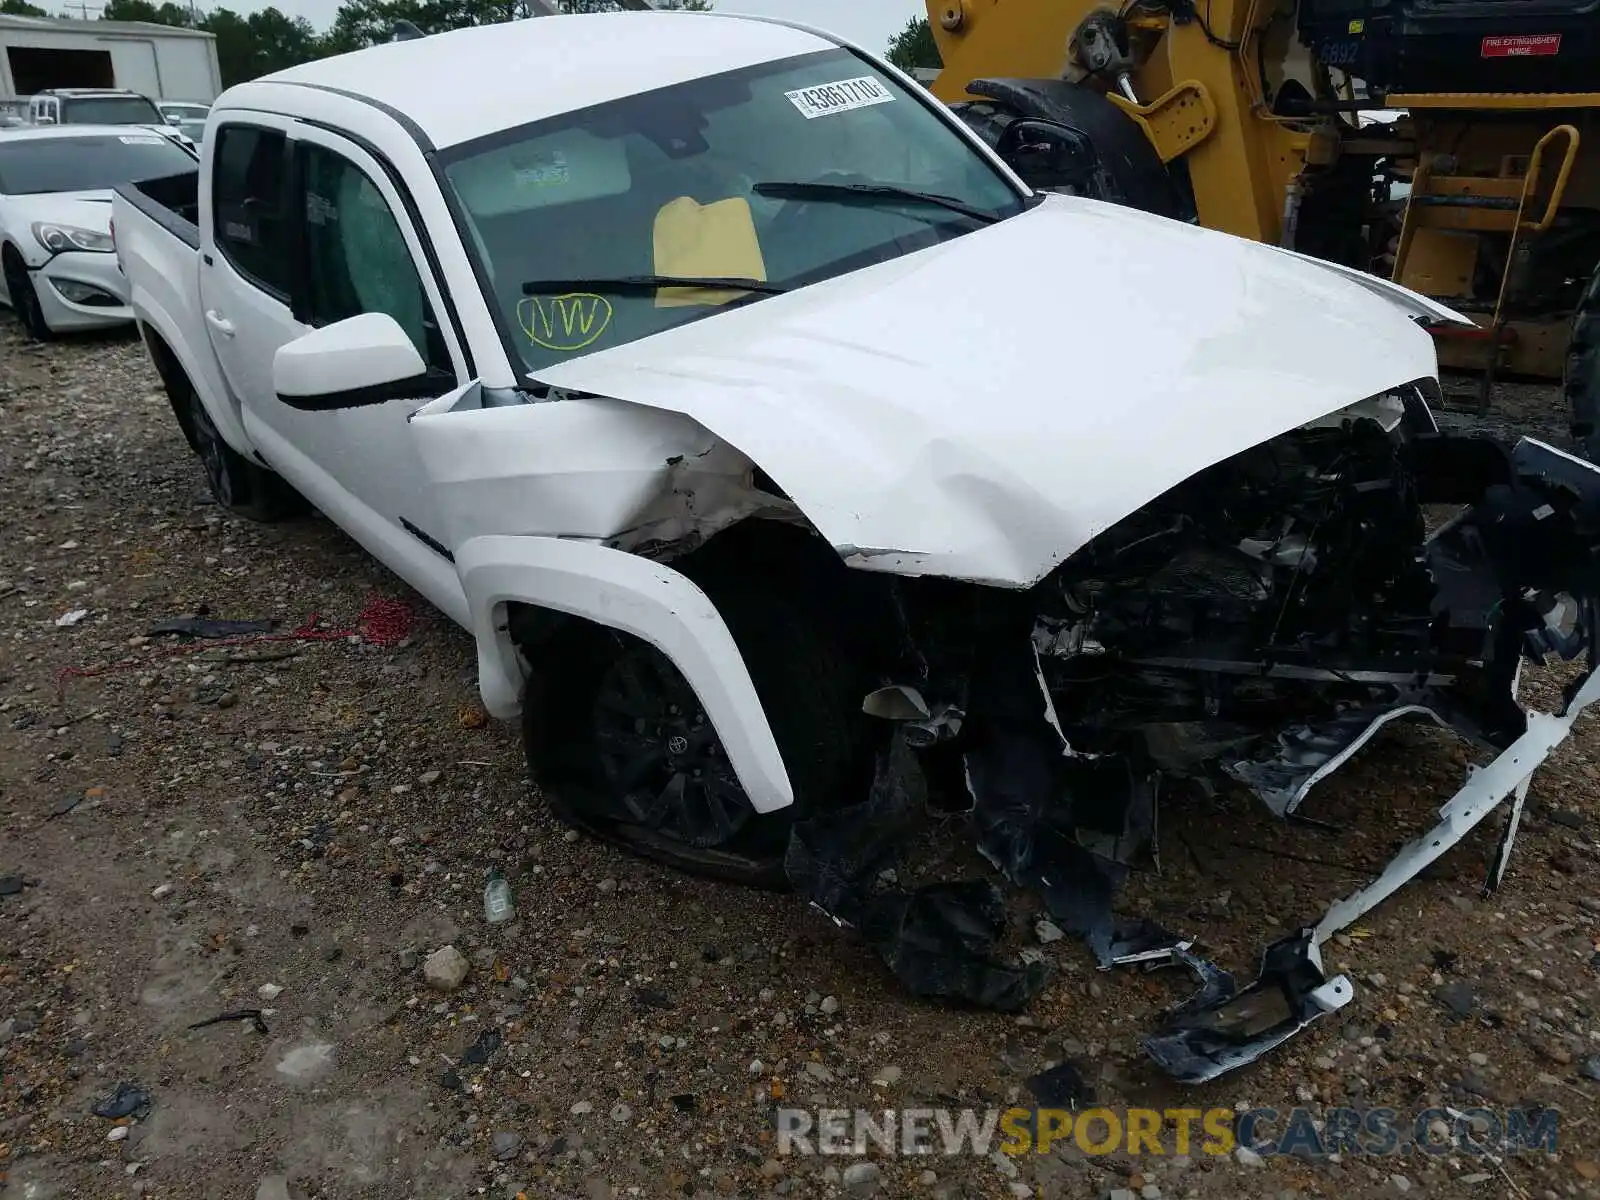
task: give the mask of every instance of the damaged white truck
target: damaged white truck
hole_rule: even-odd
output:
[[[211,109],[199,173],[120,189],[114,236],[145,342],[219,503],[260,520],[315,506],[476,638],[484,702],[498,718],[521,717],[532,771],[562,819],[671,864],[744,882],[785,885],[865,936],[915,993],[1018,1009],[1046,982],[1043,965],[996,961],[1006,913],[990,879],[901,890],[885,874],[936,794],[958,797],[983,855],[1086,942],[1100,965],[1172,963],[1194,971],[1203,985],[1145,1044],[1178,1079],[1205,1080],[1251,1059],[1351,997],[1350,981],[1325,974],[1317,948],[1500,808],[1508,815],[1490,883],[1499,883],[1530,777],[1594,696],[1600,470],[1531,439],[1510,448],[1438,431],[1435,351],[1424,325],[1462,318],[1400,287],[1271,248],[1072,195],[1098,153],[1079,130],[1019,121],[994,152],[906,77],[860,49],[790,23],[720,15],[633,13],[544,18],[382,45],[232,87]],[[1161,787],[1247,787],[1282,816],[1385,723],[1401,716],[1441,721],[1493,755],[1380,878],[1266,950],[1259,979],[1243,987],[1154,924],[1113,916],[1114,888],[1149,849]],[[1558,714],[1526,714],[1515,697],[1522,662],[1590,656]],[[1023,164],[1061,186],[1035,193],[1011,166]],[[1430,537],[1424,506],[1454,511]]]

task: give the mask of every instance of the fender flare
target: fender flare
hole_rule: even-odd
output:
[[[793,787],[745,661],[720,613],[701,589],[685,575],[661,563],[587,541],[535,536],[486,535],[467,540],[455,550],[456,567],[467,599],[470,628],[476,639],[481,693],[487,710],[505,720],[520,713],[525,667],[509,633],[507,605],[523,603],[579,617],[633,635],[658,648],[679,669],[703,705],[754,809],[765,814],[794,804]]]
[[[985,98],[1003,106],[1019,117],[1052,121],[1081,131],[1093,144],[1108,183],[1107,194],[1098,198],[1174,219],[1184,219],[1182,197],[1167,168],[1139,125],[1099,92],[1058,79],[988,78],[971,81],[967,86],[967,95]]]

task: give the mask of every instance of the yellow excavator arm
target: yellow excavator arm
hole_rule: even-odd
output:
[[[1284,241],[1286,213],[1293,214],[1296,180],[1314,149],[1315,136],[1270,118],[1261,75],[1247,64],[1263,62],[1257,43],[1276,6],[1271,0],[1211,0],[1197,9],[1128,5],[1120,11],[1089,0],[928,0],[929,21],[945,67],[931,88],[947,104],[984,99],[968,89],[974,81],[996,78],[1081,81],[1100,90],[1138,124],[1164,163],[1183,158],[1196,207],[1207,227],[1275,245]],[[1095,21],[1097,14],[1126,18],[1126,46],[1118,45],[1107,20]],[[1098,72],[1087,72],[1088,60],[1106,63]],[[1336,139],[1327,149],[1337,154]]]

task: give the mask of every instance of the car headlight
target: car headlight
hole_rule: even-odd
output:
[[[53,254],[76,250],[99,252],[112,252],[115,247],[111,236],[107,233],[66,225],[36,221],[32,226],[32,232],[40,245]]]

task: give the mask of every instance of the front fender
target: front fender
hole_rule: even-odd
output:
[[[507,604],[518,602],[577,616],[640,638],[664,653],[679,669],[700,700],[755,810],[766,813],[792,805],[794,796],[789,777],[742,655],[719,612],[700,588],[686,576],[662,564],[592,542],[545,537],[492,535],[468,539],[455,552],[456,565],[468,603],[470,625],[478,647],[480,688],[486,708],[496,717],[509,718],[520,712],[524,667],[508,631]]]

